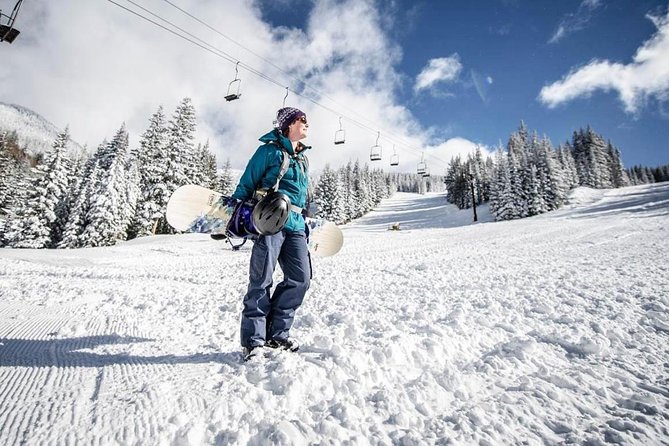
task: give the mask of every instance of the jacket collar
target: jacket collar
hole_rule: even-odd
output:
[[[295,156],[295,152],[292,145],[291,141],[287,138],[277,129],[274,129],[258,139],[265,144],[270,143],[274,143],[278,145],[282,148],[286,150],[291,156]],[[311,146],[306,146],[300,142],[299,144],[302,148],[301,153],[311,148]]]

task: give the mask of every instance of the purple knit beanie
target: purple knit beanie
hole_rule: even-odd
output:
[[[306,114],[300,110],[296,108],[289,107],[285,107],[278,110],[276,120],[278,129],[283,132],[296,120],[303,116],[306,116]]]

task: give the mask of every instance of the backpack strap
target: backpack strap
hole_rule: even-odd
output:
[[[290,159],[289,155],[285,149],[281,148],[282,153],[283,157],[281,166],[280,171],[275,184],[272,189],[273,191],[277,191],[279,187],[279,184],[281,180],[286,173],[289,167],[290,163]]]

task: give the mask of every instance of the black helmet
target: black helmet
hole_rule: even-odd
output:
[[[253,212],[253,225],[260,235],[272,235],[278,233],[283,228],[287,221],[291,208],[291,203],[289,197],[282,193],[274,191],[269,193],[255,205]]]

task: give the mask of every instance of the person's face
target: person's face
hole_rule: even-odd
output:
[[[288,138],[292,141],[298,141],[303,139],[307,137],[309,125],[306,116],[302,116],[289,125],[288,130]]]

